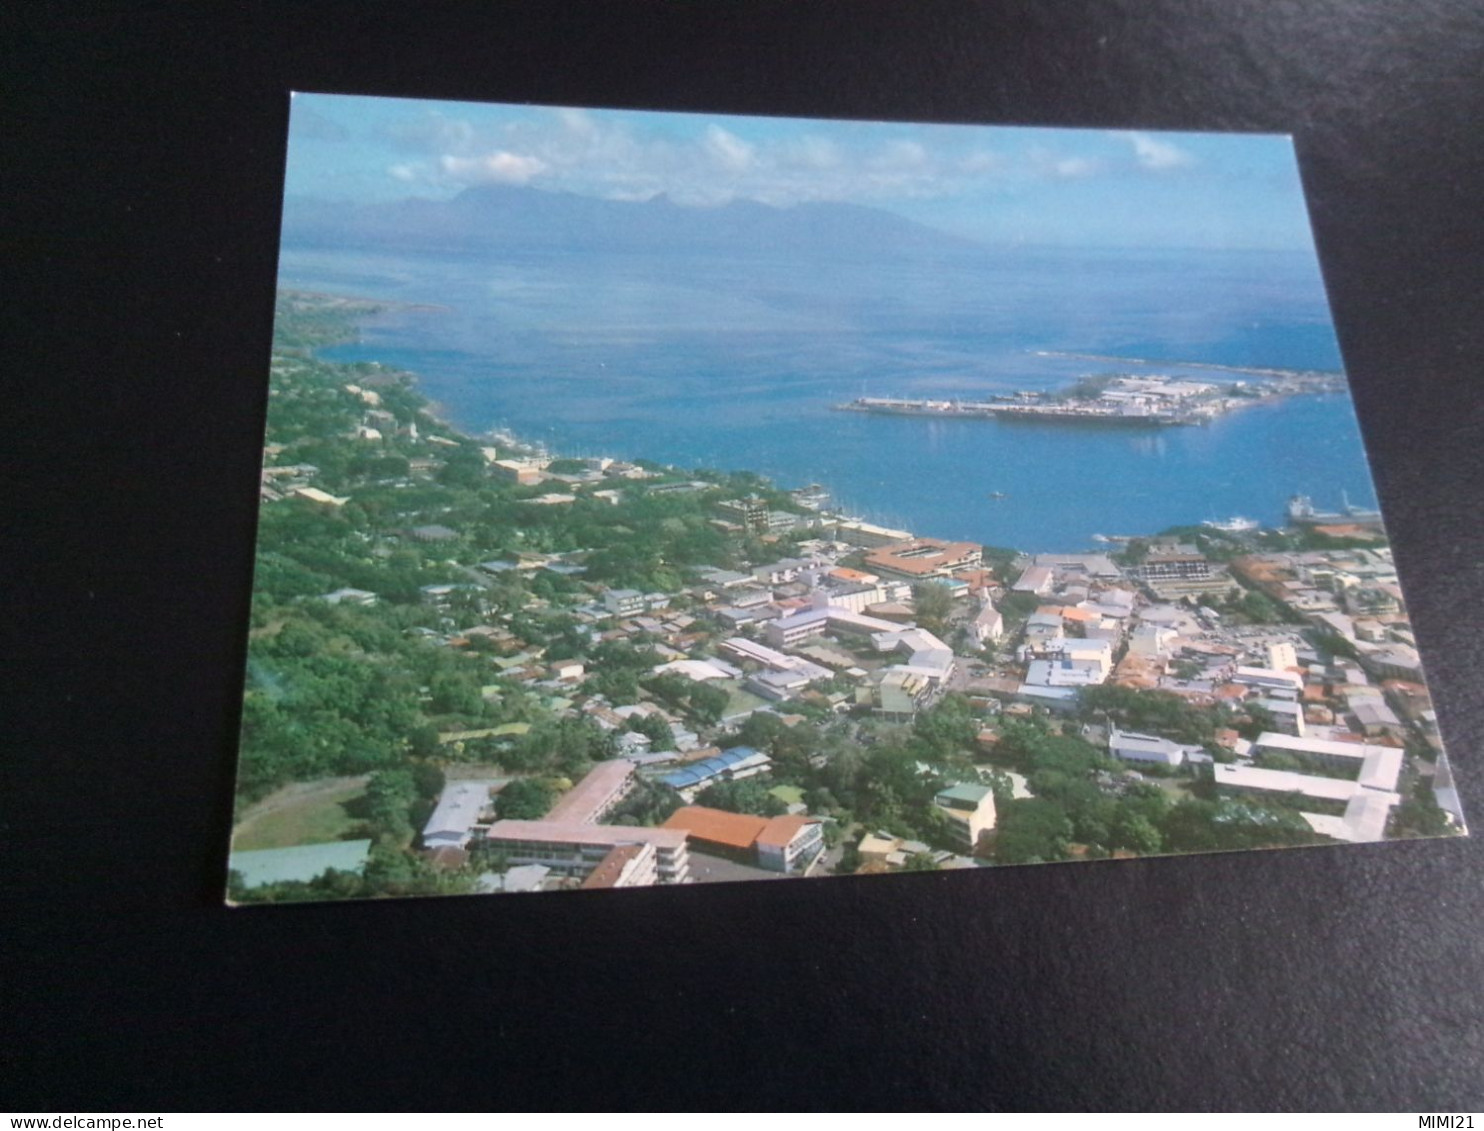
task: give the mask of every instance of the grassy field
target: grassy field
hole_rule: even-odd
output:
[[[729,695],[729,700],[722,716],[728,718],[755,710],[760,707],[771,705],[770,701],[742,689],[737,680],[718,681],[717,685],[727,690]]]
[[[359,823],[346,812],[346,804],[364,795],[367,778],[363,776],[293,784],[277,791],[250,807],[234,829],[232,847],[239,851],[287,847],[340,840]]]
[[[1185,779],[1161,778],[1150,778],[1154,783],[1166,792],[1172,804],[1188,799],[1194,796],[1190,789],[1190,782]]]

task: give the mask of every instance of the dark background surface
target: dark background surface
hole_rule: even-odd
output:
[[[1313,1108],[1484,1110],[1484,839],[725,888],[229,911],[221,906],[289,90],[946,121],[1294,132],[1364,432],[1468,812],[1484,824],[1484,537],[1478,377],[1484,353],[1483,11],[1477,3],[1422,2],[704,3],[600,3],[18,6],[3,16],[7,299],[5,654],[0,860],[5,907],[0,1107],[31,1110],[687,1108]]]

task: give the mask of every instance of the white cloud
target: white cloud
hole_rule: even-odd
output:
[[[777,159],[781,165],[823,171],[838,168],[845,159],[841,147],[832,140],[816,136],[807,136],[802,138],[786,140],[780,144]]]
[[[959,169],[963,174],[974,175],[992,173],[1003,169],[1005,162],[998,154],[986,151],[979,151],[962,158],[959,164]]]
[[[1187,166],[1195,163],[1192,155],[1172,143],[1138,131],[1124,131],[1114,135],[1132,146],[1135,158],[1140,166],[1155,171],[1162,171]]]
[[[463,184],[525,184],[548,168],[547,164],[538,158],[504,151],[499,151],[478,157],[468,158],[445,154],[440,161],[440,169],[450,179]]]
[[[1060,154],[1045,148],[1038,147],[1031,150],[1028,155],[1029,171],[1038,178],[1049,180],[1073,180],[1087,178],[1103,172],[1106,166],[1104,162],[1095,157],[1075,156]]]
[[[383,129],[384,136],[399,148],[414,152],[434,154],[466,154],[475,146],[477,134],[475,127],[467,120],[450,118],[436,111],[430,111],[415,119],[391,124]]]
[[[1065,179],[1076,179],[1094,175],[1102,170],[1102,164],[1094,159],[1078,157],[1058,159],[1054,164],[1053,171],[1057,177]]]
[[[807,201],[888,202],[892,200],[944,198],[971,188],[1032,178],[1042,180],[1077,178],[1102,171],[1105,162],[1065,154],[996,152],[983,147],[960,150],[956,134],[884,137],[863,132],[750,130],[744,119],[718,118],[693,130],[649,129],[645,121],[571,108],[546,108],[488,123],[432,111],[383,128],[382,137],[411,158],[388,160],[386,175],[401,182],[450,191],[473,184],[526,184],[538,179],[543,186],[612,199],[644,199],[662,193],[685,205],[719,205],[740,197],[783,207]]]
[[[589,137],[594,136],[598,131],[598,126],[590,114],[582,109],[570,108],[560,108],[555,112],[558,120],[566,130],[575,135]]]
[[[730,172],[739,173],[744,171],[752,165],[755,155],[755,149],[734,134],[712,123],[706,130],[703,144],[706,151],[721,168]]]
[[[929,152],[918,142],[902,139],[898,139],[889,143],[871,157],[870,163],[873,168],[902,172],[925,170],[930,164]]]

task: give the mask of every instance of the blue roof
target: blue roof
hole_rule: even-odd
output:
[[[698,762],[683,770],[676,771],[661,778],[662,783],[676,789],[683,789],[703,782],[724,772],[732,766],[758,754],[754,748],[743,746],[728,749],[719,755]]]

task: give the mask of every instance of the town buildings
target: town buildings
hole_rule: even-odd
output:
[[[278,617],[314,610],[342,656],[391,625],[387,605],[400,605],[392,637],[442,652],[409,680],[406,716],[431,721],[418,757],[454,770],[418,844],[440,867],[464,854],[505,869],[501,889],[679,884],[694,880],[692,853],[776,875],[842,866],[821,851],[834,819],[867,868],[955,866],[993,857],[1014,802],[994,799],[996,744],[1021,719],[1096,760],[1080,784],[1114,805],[1156,782],[1170,797],[1217,796],[1229,810],[1298,814],[1317,838],[1352,841],[1384,838],[1429,786],[1456,825],[1457,808],[1387,547],[1237,555],[1228,569],[1207,539],[1109,553],[1010,555],[825,514],[796,515],[796,501],[617,461],[552,461],[509,444],[481,453],[480,501],[501,517],[484,524],[433,502],[398,510],[398,493],[438,502],[437,475],[459,455],[426,419],[426,437],[371,507],[361,484],[325,477],[288,451],[262,474],[272,504],[352,530],[353,573],[284,597]],[[852,759],[867,765],[880,747],[916,749],[940,720],[957,714],[952,754],[908,765],[894,782],[895,804],[873,812],[858,776],[834,794],[828,772]],[[486,766],[506,778],[532,777],[559,796],[541,819],[495,819]],[[639,531],[634,500],[657,499],[678,517]],[[694,804],[713,785],[719,802],[790,811],[771,819]],[[401,561],[401,593],[377,592],[371,565]],[[661,536],[679,530],[698,539],[696,553],[679,553]],[[1141,713],[1122,692],[1153,695],[1161,709]],[[1034,800],[1035,775],[1024,773],[1014,801]],[[394,433],[370,405],[361,427]],[[644,814],[654,827],[611,823]],[[783,531],[801,517],[818,528]]]
[[[824,848],[821,821],[802,816],[783,816],[767,818],[697,806],[686,806],[678,810],[665,821],[663,828],[684,831],[693,849],[754,865],[765,870],[787,874],[796,874],[807,870]]]
[[[605,886],[686,883],[689,879],[688,851],[684,835],[670,830],[601,825],[597,823],[635,786],[635,766],[626,760],[615,760],[599,764],[559,801],[543,820],[498,820],[490,826],[485,838],[489,846],[505,853],[512,864],[539,864],[559,874],[585,881],[601,868]]]
[[[947,819],[959,848],[971,853],[978,847],[981,837],[995,827],[996,819],[995,801],[992,788],[988,785],[958,784],[939,791],[934,798],[934,803]]]

